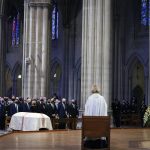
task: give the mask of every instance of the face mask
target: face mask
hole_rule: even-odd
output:
[[[1,101],[1,103],[3,106],[5,102],[3,101]]]

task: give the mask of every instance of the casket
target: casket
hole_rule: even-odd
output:
[[[50,118],[46,115],[41,113],[34,113],[24,112],[20,112],[15,114],[11,117],[10,125],[9,123],[9,128],[13,129],[14,130],[31,131],[38,131],[39,129],[43,129],[43,128],[45,129],[52,130],[52,126]]]

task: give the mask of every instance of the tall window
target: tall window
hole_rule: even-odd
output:
[[[12,26],[12,46],[16,46],[19,45],[20,39],[20,20],[19,11],[15,17],[13,17]]]
[[[55,4],[53,5],[52,16],[52,40],[57,39],[58,39],[58,12],[57,5]]]
[[[150,24],[150,16],[149,18],[150,12],[150,0],[141,0],[141,24],[145,26],[149,26]]]

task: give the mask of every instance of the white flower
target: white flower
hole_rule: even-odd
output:
[[[146,111],[144,115],[144,119],[143,117],[144,121],[144,126],[149,120],[150,122],[150,106],[148,106],[148,109],[147,107]]]

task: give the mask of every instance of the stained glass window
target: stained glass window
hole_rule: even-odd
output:
[[[56,5],[53,5],[52,18],[52,37],[53,41],[54,39],[58,39],[58,10]]]
[[[15,17],[13,17],[12,26],[12,46],[16,46],[19,45],[20,39],[20,24],[19,11]]]
[[[150,16],[149,18],[150,12],[150,0],[141,0],[141,24],[145,26],[149,26],[150,24]]]

